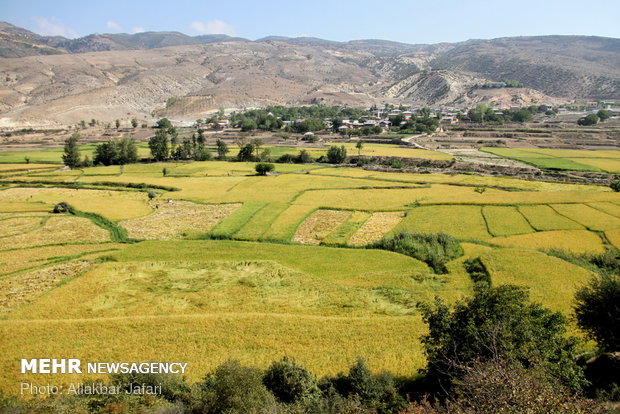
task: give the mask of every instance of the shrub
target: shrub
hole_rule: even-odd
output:
[[[310,163],[312,162],[312,158],[308,152],[309,151],[303,150],[301,150],[297,156],[295,160],[295,162],[300,163]]]
[[[267,408],[276,404],[273,396],[262,382],[263,376],[260,370],[253,368],[241,366],[238,361],[230,360],[221,365],[212,373],[207,375],[202,383],[198,384],[200,392],[198,412],[217,414],[222,413],[254,413],[265,412]]]
[[[327,157],[328,163],[335,164],[341,164],[346,160],[347,154],[346,148],[343,146],[337,147],[339,146],[330,146],[327,152]]]
[[[578,327],[589,333],[603,351],[611,352],[620,350],[620,277],[617,272],[604,275],[599,275],[590,280],[588,284],[576,292],[575,299],[575,313]]]
[[[367,366],[363,358],[358,358],[356,362],[349,370],[348,374],[340,373],[335,378],[327,378],[323,379],[321,385],[323,389],[327,391],[331,388],[345,398],[359,398],[363,405],[370,408],[374,408],[380,413],[386,413],[397,412],[405,407],[405,401],[399,394],[393,376],[386,372],[373,375]]]
[[[593,114],[589,114],[589,115],[579,118],[577,122],[579,126],[588,126],[597,124],[599,122],[599,118],[597,115]]]
[[[290,164],[296,162],[296,157],[291,154],[286,153],[279,157],[276,161],[278,163],[288,163]]]
[[[369,246],[371,248],[388,250],[407,255],[427,263],[436,273],[447,273],[445,265],[447,262],[463,255],[463,251],[457,239],[449,235],[443,233],[435,234],[414,234],[402,232],[391,236],[387,236]]]
[[[478,284],[473,296],[459,303],[452,312],[440,299],[436,299],[435,306],[421,305],[423,319],[429,326],[429,333],[422,340],[427,358],[426,379],[431,389],[439,394],[449,393],[455,382],[463,378],[467,371],[467,367],[474,362],[486,362],[500,359],[513,361],[524,367],[537,366],[543,367],[547,373],[575,392],[584,385],[583,372],[573,359],[577,339],[566,335],[566,321],[562,315],[544,308],[539,304],[530,304],[527,292],[521,287],[505,285],[494,288]]]
[[[272,172],[276,169],[275,168],[274,164],[268,163],[257,163],[255,167],[256,172],[260,175],[268,175],[266,174]]]
[[[618,192],[620,192],[620,180],[615,180],[610,183],[610,187],[613,191]]]
[[[281,360],[273,362],[266,372],[263,381],[265,385],[280,402],[287,403],[294,403],[305,402],[317,397],[319,391],[316,378],[307,370],[286,357]]]

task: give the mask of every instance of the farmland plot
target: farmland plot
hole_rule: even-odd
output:
[[[367,245],[380,239],[389,232],[401,222],[404,216],[404,212],[380,212],[378,213],[373,213],[371,217],[353,234],[349,240],[349,244],[355,246]]]
[[[349,217],[351,213],[350,211],[331,210],[318,210],[308,217],[299,227],[293,238],[293,241],[306,244],[313,244],[318,245],[336,228],[343,223]]]

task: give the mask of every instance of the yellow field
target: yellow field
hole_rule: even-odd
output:
[[[521,247],[533,249],[560,249],[575,253],[602,253],[605,249],[600,237],[594,233],[583,230],[561,230],[559,231],[546,231],[506,237],[496,237],[490,240],[490,242],[499,246],[512,247]]]
[[[373,213],[371,217],[353,234],[349,240],[349,244],[355,246],[367,245],[380,239],[402,221],[405,213],[399,212],[382,212],[378,213]]]
[[[293,238],[293,241],[306,244],[319,244],[336,228],[345,222],[346,219],[351,215],[351,211],[327,210],[318,210],[309,216],[298,228]]]
[[[365,357],[373,370],[409,376],[425,364],[419,337],[426,331],[417,306],[419,302],[432,302],[437,295],[450,304],[471,293],[473,286],[463,262],[479,256],[490,272],[493,284],[514,283],[530,287],[532,298],[568,316],[575,287],[590,277],[589,271],[536,250],[561,249],[577,253],[602,253],[610,244],[620,247],[620,195],[606,187],[529,181],[508,178],[467,175],[401,174],[323,165],[276,165],[277,176],[255,176],[254,163],[213,162],[140,164],[65,172],[43,171],[28,173],[20,170],[19,180],[49,180],[35,188],[9,184],[0,188],[0,355],[0,388],[14,395],[17,381],[41,379],[14,373],[17,359],[47,355],[107,361],[179,360],[189,362],[189,380],[197,380],[224,360],[235,358],[248,365],[264,366],[287,354],[318,375],[333,374],[350,366],[357,355]],[[466,254],[447,263],[448,274],[434,275],[426,264],[403,254],[361,247],[399,230],[414,233],[446,233],[458,238]],[[172,187],[179,191],[156,190],[157,196],[150,201],[145,189],[107,187],[100,182],[143,184]],[[80,211],[96,213],[112,222],[90,215],[50,214],[53,205],[64,200]],[[102,189],[59,188],[59,183],[76,183]],[[76,380],[73,376],[49,376],[45,382]],[[408,148],[381,147],[382,151],[416,151]],[[115,226],[126,228],[128,237],[146,241],[127,240]],[[365,151],[379,151],[368,144]]]
[[[534,231],[534,230],[523,216],[519,212],[516,207],[485,206],[482,210],[483,215],[485,219],[490,233],[495,236],[503,236],[530,233]]]
[[[463,240],[475,240],[484,241],[491,238],[486,229],[486,225],[482,216],[480,207],[476,206],[424,206],[410,210],[400,224],[395,227],[394,231],[406,231],[412,233],[446,233]]]
[[[541,303],[555,311],[560,311],[567,315],[571,313],[575,291],[582,286],[592,277],[592,273],[580,267],[554,257],[548,256],[539,252],[515,249],[500,249],[482,254],[481,259],[491,276],[491,280],[494,285],[509,284],[519,285],[528,287],[531,299],[536,302]]]

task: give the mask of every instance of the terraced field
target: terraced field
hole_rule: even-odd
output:
[[[527,163],[543,169],[587,171],[601,171],[611,173],[620,173],[620,151],[614,151],[610,150],[606,151],[571,150],[555,149],[527,148],[514,149],[516,148],[493,148],[487,147],[480,150],[503,157],[513,159]]]
[[[54,353],[92,360],[182,360],[190,363],[189,378],[195,380],[230,357],[250,365],[263,366],[284,355],[292,356],[318,375],[332,374],[349,366],[357,355],[365,356],[373,370],[385,369],[409,376],[424,364],[419,337],[426,331],[416,305],[439,296],[451,303],[471,292],[473,284],[463,262],[479,256],[494,284],[515,283],[529,287],[535,300],[568,314],[574,289],[592,274],[587,270],[546,253],[549,248],[578,253],[598,253],[620,245],[620,195],[605,187],[526,181],[497,177],[387,173],[321,165],[276,164],[277,174],[264,177],[253,175],[254,163],[213,162],[140,164],[69,171],[11,168],[20,175],[0,178],[0,357],[0,388],[13,392],[16,381],[37,379],[28,375],[14,376],[16,357],[25,358]],[[448,274],[435,274],[427,265],[411,257],[387,251],[363,248],[381,237],[403,231],[414,233],[447,233],[459,239],[465,255],[447,264]],[[65,201],[74,207],[69,213],[51,214],[54,204]],[[73,378],[67,375],[57,378],[65,383]]]

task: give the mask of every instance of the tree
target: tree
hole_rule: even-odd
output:
[[[361,156],[361,150],[362,150],[364,146],[364,142],[361,140],[360,140],[356,143],[356,147],[358,150],[358,156]]]
[[[80,154],[77,143],[81,136],[77,133],[73,133],[70,137],[65,140],[64,151],[64,155],[62,156],[63,162],[65,165],[72,169],[77,168],[81,165],[80,158]]]
[[[173,126],[171,122],[166,118],[162,118],[156,122],[158,128],[172,128]]]
[[[588,284],[577,291],[575,297],[575,314],[578,326],[589,334],[598,344],[602,351],[609,352],[620,351],[620,275],[611,273],[604,275],[600,275],[591,279]]]
[[[230,151],[227,144],[223,141],[219,139],[216,142],[218,157],[218,159],[223,160],[227,159],[226,158],[226,154]]]
[[[170,150],[167,131],[164,129],[159,129],[153,137],[149,139],[149,146],[151,153],[152,157],[157,161],[163,161],[169,158]]]
[[[613,191],[618,192],[620,192],[620,180],[615,180],[610,183],[610,187]]]
[[[260,175],[267,175],[267,173],[272,172],[276,169],[275,168],[274,164],[268,163],[257,163],[255,167],[256,172]]]
[[[237,156],[237,160],[243,162],[247,162],[254,161],[254,146],[251,144],[245,144],[240,150]]]
[[[273,362],[267,370],[263,379],[263,382],[279,402],[288,403],[299,403],[306,402],[318,396],[319,390],[316,377],[302,366],[285,356],[282,360]]]
[[[198,386],[201,393],[200,402],[201,407],[197,407],[196,412],[213,413],[248,413],[272,412],[267,408],[274,404],[274,398],[262,382],[263,377],[260,370],[253,368],[241,366],[238,361],[228,361],[217,368],[214,373],[209,374]]]
[[[339,146],[330,146],[327,152],[327,158],[329,163],[334,164],[341,164],[346,160],[347,154],[346,148],[343,146],[337,147]]]
[[[295,159],[295,162],[304,164],[312,162],[312,158],[310,154],[307,150],[301,150]]]
[[[611,117],[611,112],[607,110],[602,109],[598,111],[596,115],[597,115],[601,122],[603,122]]]
[[[579,118],[577,122],[579,126],[588,126],[597,124],[599,122],[599,118],[597,115],[593,114],[589,114],[589,115]]]
[[[515,122],[521,122],[519,123],[527,122],[531,121],[532,117],[532,113],[529,111],[525,109],[521,109],[512,113],[512,120]]]
[[[263,145],[263,141],[261,139],[257,138],[251,140],[251,143],[254,147],[257,159],[260,159],[259,154],[260,147]]]
[[[577,339],[566,335],[566,321],[562,315],[544,308],[540,305],[528,303],[528,294],[523,288],[509,285],[490,287],[485,284],[478,284],[473,296],[459,303],[452,312],[441,300],[437,299],[434,309],[427,305],[421,307],[424,321],[429,324],[429,333],[422,340],[427,358],[426,378],[430,386],[438,393],[449,392],[455,381],[462,378],[471,363],[495,360],[513,361],[525,367],[538,365],[542,367],[552,376],[575,391],[583,385],[583,373],[573,359]]]
[[[94,164],[112,165],[123,165],[137,162],[138,160],[137,146],[134,140],[128,138],[124,138],[119,140],[111,141],[97,145],[95,151]]]
[[[132,118],[131,122],[132,128],[137,128],[138,124],[138,120],[136,118]]]
[[[116,129],[119,129],[120,127],[120,125],[121,123],[119,119],[116,119],[115,122]]]

